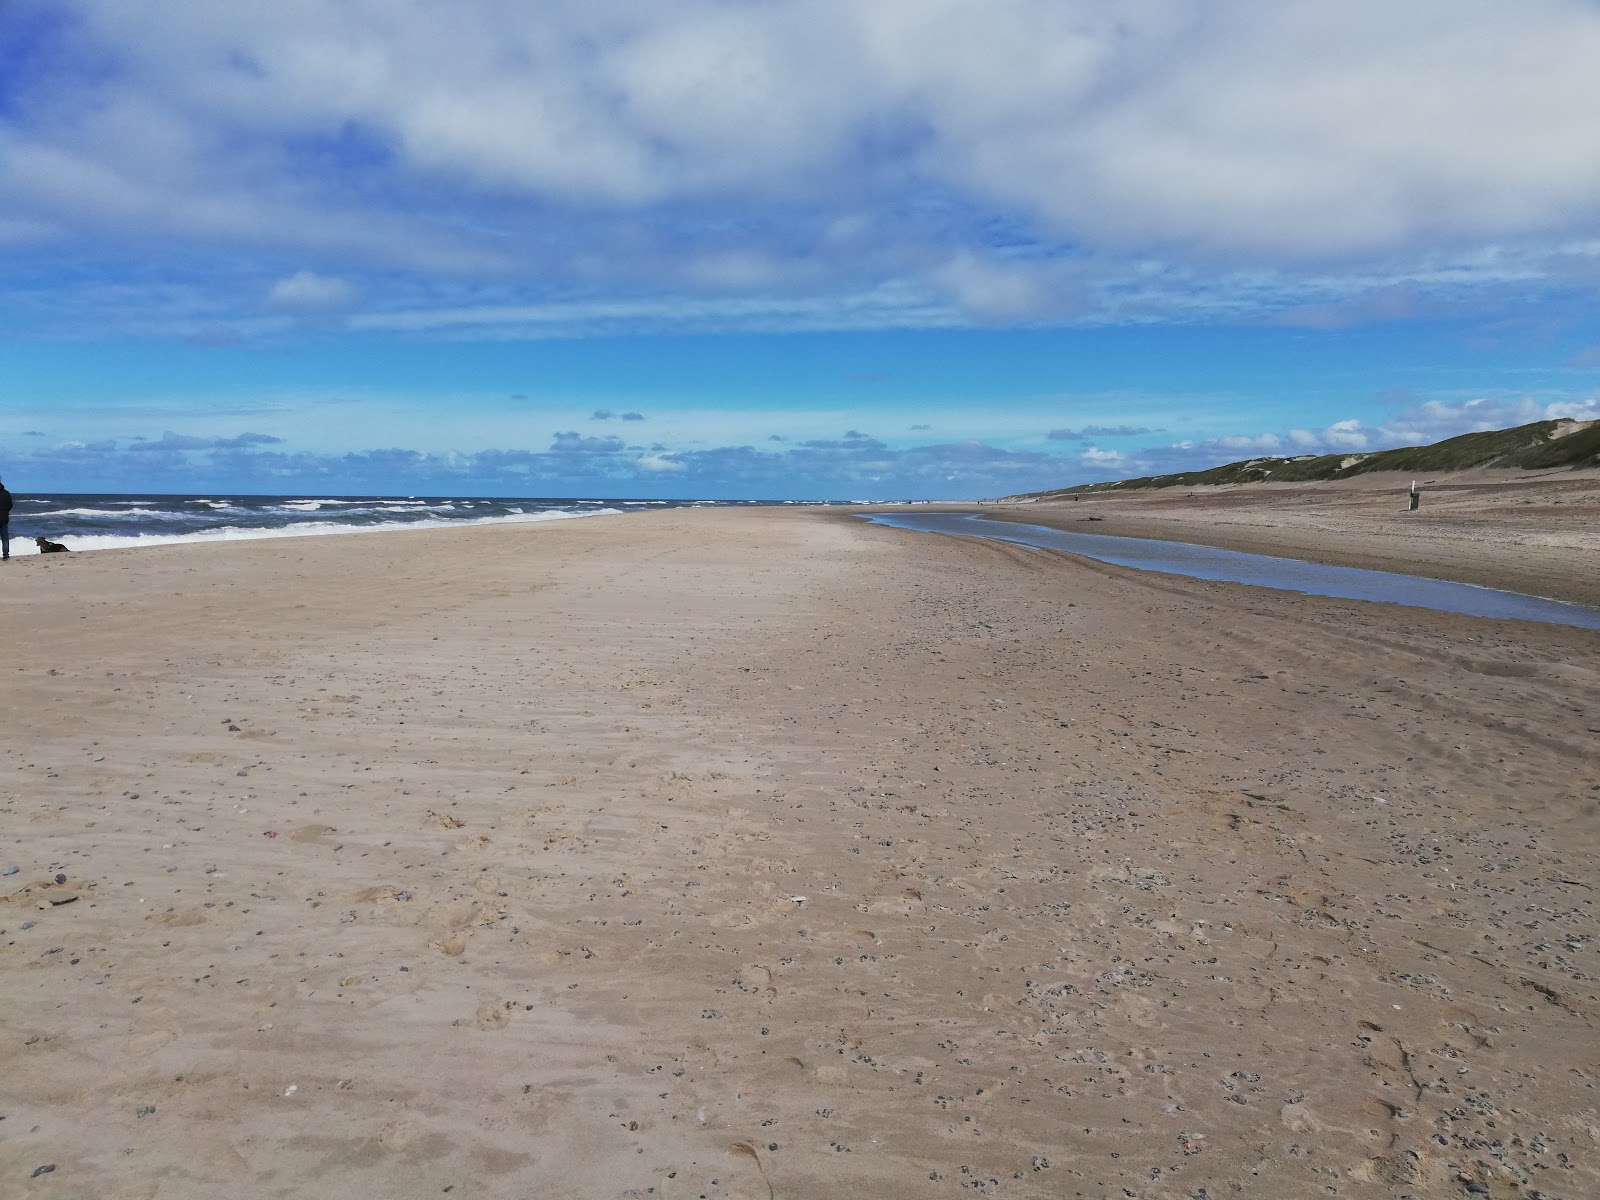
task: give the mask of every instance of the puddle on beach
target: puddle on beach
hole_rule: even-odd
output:
[[[1060,550],[1127,567],[1220,581],[1243,583],[1313,595],[1401,604],[1472,616],[1537,621],[1600,630],[1600,609],[1468,584],[1238,552],[1186,543],[1064,531],[1045,527],[989,520],[970,514],[867,515],[873,523],[914,531],[982,537],[1033,547]]]

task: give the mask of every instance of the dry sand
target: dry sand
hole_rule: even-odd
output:
[[[5,764],[1,793],[0,948],[0,1192],[4,1197],[958,1197],[1451,1197],[1600,1195],[1600,990],[1595,981],[1600,669],[1594,634],[1150,575],[995,543],[898,532],[823,512],[703,509],[555,524],[178,547],[14,560],[0,576]]]

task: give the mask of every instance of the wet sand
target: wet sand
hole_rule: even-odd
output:
[[[0,576],[7,762],[1,797],[0,963],[0,1196],[441,1197],[1415,1196],[1579,1197],[1600,1192],[1600,988],[1595,981],[1600,670],[1594,633],[1152,575],[994,543],[912,534],[809,511],[700,509],[555,524],[178,547],[14,560]],[[1580,591],[1585,567],[1529,565]]]
[[[1197,542],[1240,551],[1430,576],[1539,595],[1600,607],[1600,470],[1538,472],[1477,470],[1417,478],[1423,498],[1417,512],[1407,510],[1412,477],[1379,472],[1330,483],[1240,485],[1103,492],[1034,503],[1003,503],[972,509],[988,516],[1090,532]]]

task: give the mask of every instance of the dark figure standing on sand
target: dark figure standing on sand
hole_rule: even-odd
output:
[[[0,558],[9,559],[10,555],[10,536],[9,523],[13,502],[13,497],[0,481]]]

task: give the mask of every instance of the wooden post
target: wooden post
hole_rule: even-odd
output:
[[[1419,510],[1420,502],[1420,492],[1417,482],[1413,480],[1410,487],[1409,493],[1409,507],[1408,511],[1414,512]]]

